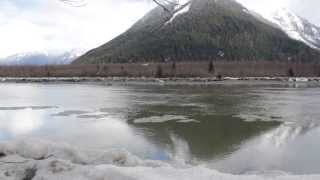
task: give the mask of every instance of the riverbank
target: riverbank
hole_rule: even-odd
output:
[[[265,81],[288,82],[320,82],[320,77],[218,77],[204,78],[200,77],[194,78],[153,78],[139,77],[141,78],[133,77],[4,77],[0,78],[0,82],[6,82],[21,83],[25,82],[30,83],[62,82],[93,82],[116,83],[152,83],[163,84],[178,83],[176,84],[183,83],[198,83],[203,84],[214,83],[224,81]]]
[[[193,79],[198,77],[212,79],[219,77],[263,77],[284,77],[320,77],[320,64],[316,63],[307,63],[280,61],[225,61],[198,61],[190,62],[177,62],[155,63],[129,63],[107,64],[81,64],[41,66],[0,66],[0,77],[93,77],[97,78],[102,77],[129,77],[138,78],[142,77],[153,78],[191,78]]]

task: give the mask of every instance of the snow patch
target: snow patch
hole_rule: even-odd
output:
[[[188,0],[183,0],[183,2],[178,2],[178,5],[175,5],[174,9],[173,13],[174,12],[171,17],[165,24],[166,25],[172,23],[178,16],[186,13],[189,12],[191,4],[192,3]]]
[[[310,80],[307,78],[300,77],[298,78],[289,78],[289,82],[307,82]]]
[[[105,152],[91,151],[87,150],[83,151],[65,144],[60,144],[39,140],[21,140],[0,144],[0,152],[6,155],[0,157],[0,179],[11,180],[29,179],[38,180],[54,180],[58,179],[77,180],[99,180],[103,179],[122,180],[179,180],[177,179],[192,180],[198,179],[205,180],[210,180],[214,179],[225,180],[263,180],[267,179],[280,180],[298,180],[302,179],[315,180],[319,179],[320,175],[289,175],[285,173],[278,173],[274,175],[260,175],[256,174],[244,175],[233,175],[219,172],[215,170],[207,168],[203,166],[185,166],[181,167],[158,161],[143,160],[136,157],[127,152],[114,150]]]
[[[111,149],[107,151],[81,150],[68,144],[60,143],[60,144],[47,141],[39,139],[22,139],[24,140],[19,140],[2,143],[0,145],[0,153],[3,153],[11,158],[17,156],[26,160],[30,161],[42,159],[46,159],[49,157],[53,157],[49,159],[61,159],[69,162],[73,164],[84,165],[93,165],[110,164],[124,166],[147,166],[154,167],[161,166],[165,165],[160,161],[142,160],[137,157],[132,155],[125,150],[119,150]]]
[[[249,10],[245,8],[243,8],[242,11],[248,14],[251,14]]]

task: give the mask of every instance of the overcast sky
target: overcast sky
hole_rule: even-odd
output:
[[[267,13],[271,12],[280,8],[286,8],[307,19],[311,22],[320,26],[320,13],[319,9],[320,5],[320,0],[237,0],[240,2],[245,5],[245,6],[254,10],[261,13]]]
[[[0,58],[18,53],[34,51],[62,51],[74,49],[82,49],[87,50],[98,46],[110,40],[119,34],[123,32],[148,11],[155,6],[150,0],[88,0],[87,6],[79,7],[72,7],[62,3],[57,0],[0,0]],[[316,11],[320,5],[320,0],[261,0],[237,0],[243,3],[248,7],[262,13],[267,13],[281,7],[285,7],[292,10],[316,24],[320,25],[320,11]]]

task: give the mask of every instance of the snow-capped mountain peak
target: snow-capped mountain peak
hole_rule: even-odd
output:
[[[288,36],[299,41],[303,42],[309,46],[313,48],[320,49],[320,27],[317,26],[311,23],[307,20],[286,9],[282,8],[282,9],[278,10],[271,14],[264,17],[266,18],[278,26],[285,32],[289,35]]]
[[[69,51],[63,52],[58,52],[38,51],[30,52],[18,53],[7,57],[2,59],[0,59],[0,65],[52,65],[69,64],[78,57],[82,55],[85,52],[82,50],[74,49]]]

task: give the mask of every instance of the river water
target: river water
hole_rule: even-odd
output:
[[[209,85],[108,85],[101,83],[52,83],[48,84],[10,83],[0,84],[0,141],[8,141],[25,138],[39,138],[57,142],[64,142],[80,148],[100,150],[113,149],[123,149],[143,159],[158,160],[166,162],[179,161],[192,165],[201,165],[224,173],[239,174],[275,173],[282,172],[298,175],[320,173],[320,85],[307,83],[271,82],[234,82],[230,81]]]

